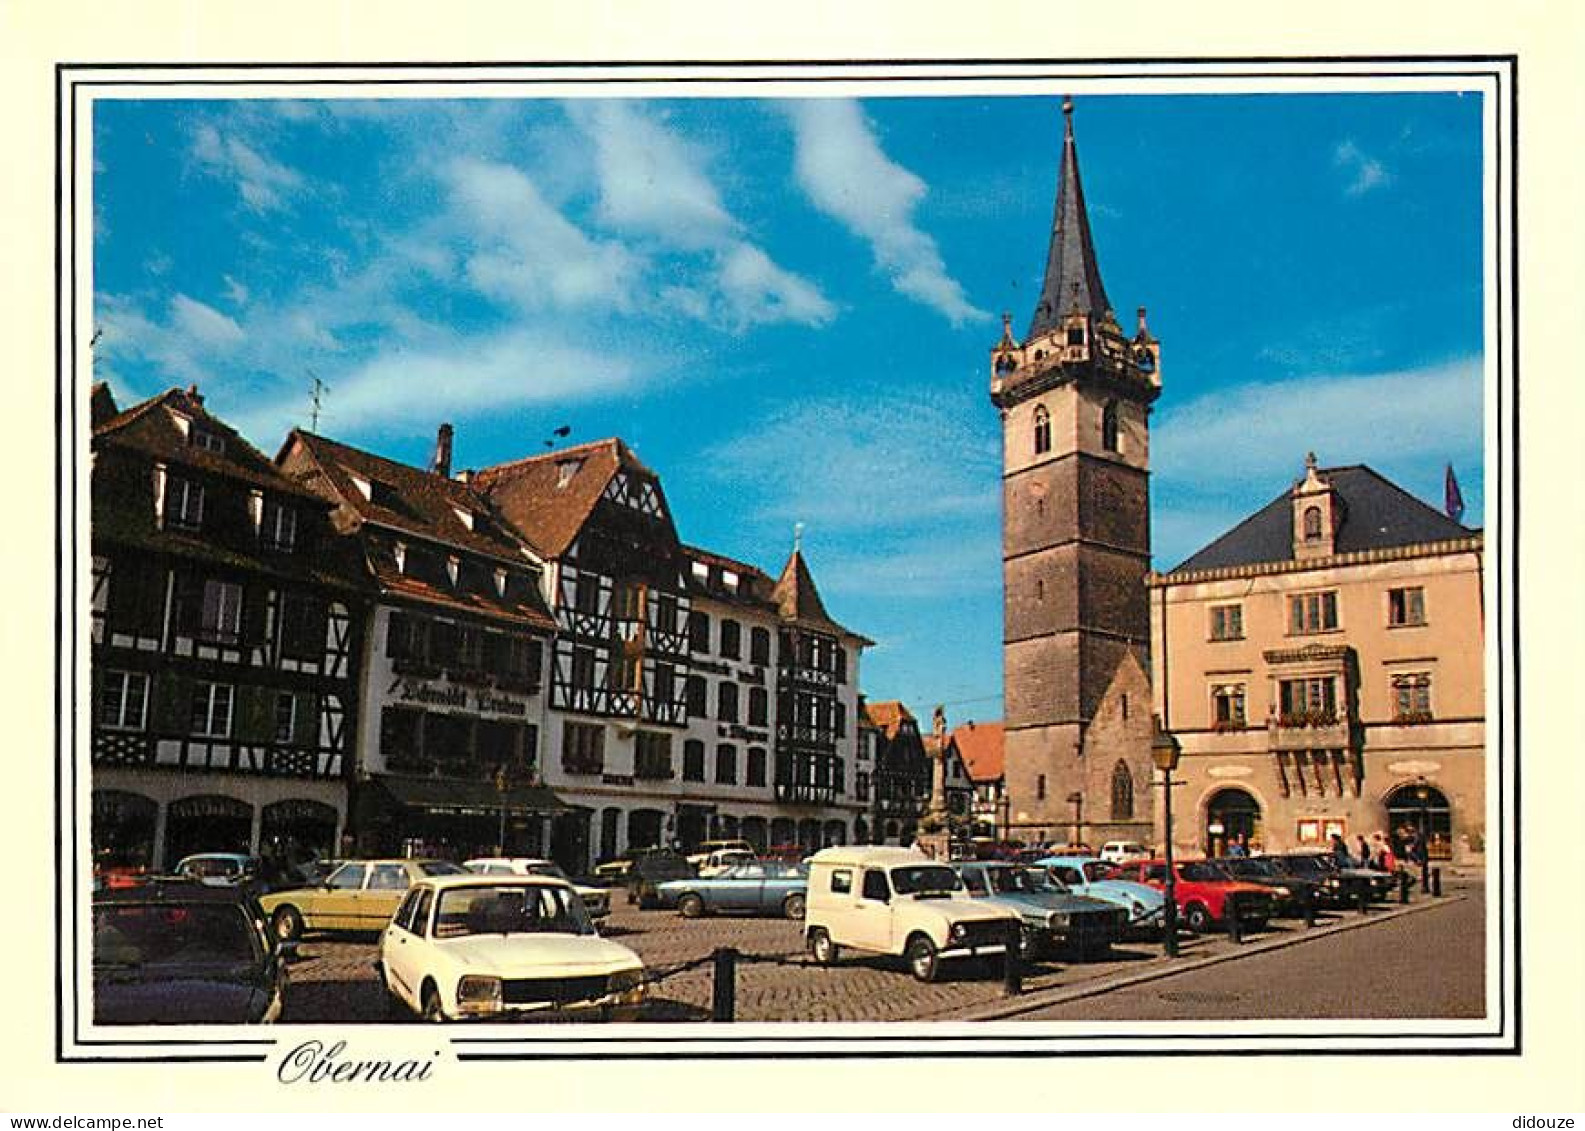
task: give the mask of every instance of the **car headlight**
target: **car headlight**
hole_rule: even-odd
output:
[[[963,923],[952,923],[949,934],[952,940],[957,941],[961,941],[967,936],[967,926]]]
[[[1274,895],[1280,898],[1289,898],[1292,894],[1290,889],[1284,886],[1277,886],[1272,889]]]
[[[496,976],[465,975],[459,980],[457,988],[457,1000],[459,1013],[483,1013],[498,1012],[502,1006],[502,980]]]
[[[1047,918],[1046,924],[1048,929],[1054,931],[1065,930],[1070,926],[1071,917],[1067,913],[1053,912]]]

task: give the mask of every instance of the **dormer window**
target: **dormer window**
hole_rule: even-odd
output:
[[[558,461],[557,466],[558,475],[557,488],[563,488],[568,484],[582,466],[583,459],[568,459]]]
[[[460,572],[460,558],[455,555],[449,555],[447,561],[447,575],[452,586],[456,587],[458,583]]]
[[[504,598],[505,596],[508,575],[506,569],[497,567],[494,572],[494,578],[496,591],[498,596]]]
[[[373,486],[370,480],[361,476],[351,475],[351,481],[356,490],[367,500],[373,501]]]
[[[472,511],[460,507],[452,507],[453,511],[457,517],[467,529],[471,531],[475,529],[475,517]]]
[[[197,530],[201,528],[204,508],[204,485],[182,477],[172,475],[167,478],[164,513],[166,526],[180,529]]]
[[[724,588],[729,592],[736,593],[738,589],[739,581],[739,577],[735,572],[728,570],[723,570],[721,575]]]
[[[691,570],[693,578],[702,585],[708,584],[709,578],[709,567],[703,562],[695,561],[691,563]]]
[[[1070,325],[1066,332],[1066,344],[1069,346],[1083,346],[1085,343],[1085,329],[1081,322],[1080,324]]]
[[[399,573],[405,573],[405,564],[407,553],[406,543],[398,542],[394,544],[393,555],[397,569]]]
[[[1303,516],[1303,537],[1306,542],[1317,542],[1323,537],[1323,522],[1321,508],[1312,506],[1305,509]]]
[[[226,446],[224,437],[211,430],[195,424],[189,430],[189,443],[193,446],[218,455],[224,454]]]

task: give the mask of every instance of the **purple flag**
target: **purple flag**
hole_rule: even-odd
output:
[[[1445,512],[1450,519],[1461,523],[1465,508],[1464,502],[1451,463],[1446,466],[1445,481]]]

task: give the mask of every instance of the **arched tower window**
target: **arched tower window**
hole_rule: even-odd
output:
[[[1134,815],[1134,789],[1132,777],[1125,763],[1119,760],[1114,768],[1111,787],[1111,817],[1113,821],[1131,820]]]
[[[1319,507],[1311,506],[1304,511],[1303,519],[1304,541],[1319,541],[1322,536],[1322,515]]]
[[[1034,415],[1034,451],[1036,455],[1050,452],[1051,438],[1049,414],[1043,405],[1036,407]]]
[[[1103,409],[1101,430],[1103,449],[1110,452],[1120,452],[1117,401],[1109,401]]]

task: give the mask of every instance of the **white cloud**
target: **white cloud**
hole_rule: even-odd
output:
[[[670,245],[695,249],[717,247],[739,235],[740,225],[725,208],[713,183],[703,169],[703,156],[691,150],[682,139],[624,101],[569,102],[568,113],[594,143],[599,191],[599,213],[602,221],[615,229],[655,237]]]
[[[597,304],[618,309],[629,308],[636,290],[642,262],[619,243],[595,241],[545,201],[532,181],[514,166],[461,159],[449,165],[441,175],[452,195],[450,225],[475,249],[466,254],[466,278],[483,293],[525,306]],[[444,267],[431,259],[427,266]]]
[[[761,250],[749,244],[741,243],[729,248],[720,258],[719,284],[732,321],[739,326],[782,321],[822,327],[834,318],[836,309],[816,288],[798,276],[779,267]]]
[[[897,291],[943,314],[955,325],[989,317],[967,300],[959,283],[949,276],[934,239],[917,228],[913,214],[928,188],[918,176],[888,159],[857,103],[850,100],[809,100],[786,103],[785,110],[796,132],[795,173],[798,183],[816,207],[834,218],[870,244],[876,262]]]
[[[199,165],[214,175],[235,181],[240,195],[249,209],[261,213],[286,208],[288,198],[304,187],[302,175],[287,166],[269,159],[236,137],[224,134],[212,124],[199,126],[194,136],[192,152]]]
[[[760,500],[758,518],[789,527],[798,520],[821,528],[874,531],[915,528],[928,520],[961,520],[998,515],[1000,451],[994,428],[975,423],[971,406],[888,392],[865,398],[824,399],[798,403],[706,454],[705,466],[735,491]]]
[[[1153,434],[1151,462],[1163,479],[1206,487],[1244,483],[1258,484],[1260,492],[1273,494],[1302,472],[1305,453],[1314,450],[1325,466],[1366,462],[1385,466],[1481,452],[1483,414],[1481,365],[1478,359],[1466,359],[1418,370],[1366,375],[1326,375],[1225,387],[1163,412]]]
[[[176,294],[170,302],[171,321],[174,328],[201,345],[210,347],[234,345],[243,341],[246,336],[241,328],[234,320],[211,307],[182,294]]]
[[[1333,158],[1334,164],[1350,178],[1344,190],[1347,196],[1360,196],[1374,189],[1392,184],[1393,176],[1381,161],[1367,154],[1351,139],[1346,139],[1335,148]]]
[[[250,295],[249,288],[228,274],[223,276],[227,298],[235,305],[240,307],[247,303]]]
[[[642,376],[637,364],[605,351],[593,352],[535,331],[514,330],[486,337],[456,337],[425,349],[393,349],[375,356],[333,381],[325,403],[324,431],[340,436],[412,427],[422,431],[443,419],[495,418],[525,406],[553,402],[559,405],[632,387]],[[279,435],[302,418],[306,395],[294,390],[286,397],[235,417],[245,432],[262,436]]]

